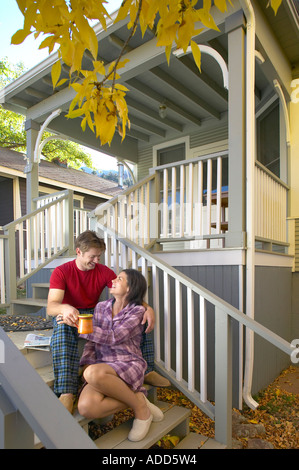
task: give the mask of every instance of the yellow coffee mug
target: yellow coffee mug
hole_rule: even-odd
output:
[[[93,315],[91,314],[79,314],[78,317],[79,318],[78,331],[79,334],[88,334],[93,332],[93,325],[92,321]]]

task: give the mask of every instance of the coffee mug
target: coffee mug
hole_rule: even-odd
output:
[[[78,331],[79,334],[88,334],[93,332],[93,322],[92,324],[93,315],[91,314],[79,314],[78,317],[79,318]]]

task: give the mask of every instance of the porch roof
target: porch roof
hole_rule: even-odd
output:
[[[121,80],[128,88],[127,99],[131,127],[124,142],[116,134],[110,147],[106,145],[100,148],[100,142],[89,129],[82,133],[79,118],[70,120],[65,118],[74,91],[66,86],[53,91],[51,81],[51,67],[58,58],[56,52],[6,87],[0,96],[4,106],[25,115],[27,119],[42,124],[53,110],[61,108],[63,112],[49,124],[48,129],[66,136],[70,139],[92,148],[128,161],[137,162],[138,150],[197,132],[209,126],[226,120],[228,109],[228,92],[223,86],[223,76],[218,63],[210,55],[202,54],[202,72],[199,74],[190,53],[180,57],[172,56],[168,67],[163,48],[156,48],[156,40],[152,32],[147,31],[143,38],[139,29],[130,42],[125,54],[130,61],[121,71]],[[283,1],[276,17],[265,1],[253,1],[254,6],[259,12],[259,22],[257,26],[261,31],[266,24],[272,52],[284,58],[284,63],[293,74],[285,75],[289,81],[299,75],[299,57],[298,0]],[[97,24],[94,28],[99,42],[99,58],[108,64],[116,58],[128,34],[126,19],[114,25],[112,21],[105,32]],[[202,33],[194,39],[200,44],[211,46],[218,51],[227,63],[228,45],[225,20],[241,9],[237,0],[224,15],[216,11],[214,16],[220,32],[209,30]],[[278,70],[267,54],[269,50],[264,50],[257,33],[257,44],[265,59],[263,64],[256,62],[256,98],[259,103]],[[164,118],[159,115],[159,107],[162,103],[166,105],[167,113]],[[83,68],[90,68],[91,60],[87,53],[83,60]],[[290,92],[290,84],[283,84],[286,94]],[[63,66],[63,77],[68,78],[68,69]]]

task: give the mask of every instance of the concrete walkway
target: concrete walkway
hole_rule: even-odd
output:
[[[275,383],[278,385],[280,389],[293,394],[299,394],[299,367],[294,366],[290,366],[282,375],[275,380]]]

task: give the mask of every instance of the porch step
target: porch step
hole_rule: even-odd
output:
[[[156,397],[156,388],[147,386],[148,390],[148,397],[151,401],[156,403],[162,410],[164,414],[164,420],[160,422],[151,424],[151,428],[146,438],[139,442],[132,442],[127,439],[128,434],[132,426],[133,418],[94,441],[99,449],[148,449],[156,443],[164,436],[168,434],[174,435],[179,437],[180,441],[176,448],[181,449],[218,449],[225,448],[214,440],[201,435],[189,432],[189,419],[191,412],[189,409],[172,405],[164,402],[157,402]],[[52,389],[54,381],[51,353],[47,351],[43,351],[24,348],[24,341],[26,337],[30,332],[17,332],[7,334],[43,379],[48,386]],[[76,409],[74,413],[74,418],[87,433],[88,425],[90,421],[95,421],[82,417]],[[35,436],[35,448],[41,448],[43,445],[37,436]],[[52,330],[43,330],[39,332],[47,336],[52,334]],[[108,419],[103,419],[96,422],[104,424]]]
[[[41,308],[46,308],[47,306],[47,299],[29,298],[24,298],[20,299],[14,300],[11,303],[11,314],[18,315],[28,315],[37,313]]]
[[[153,445],[161,438],[170,432],[175,435],[181,438],[185,437],[189,432],[189,418],[191,413],[189,409],[176,406],[172,406],[163,402],[158,402],[157,405],[164,411],[164,420],[160,422],[152,423],[148,434],[142,441],[136,442],[132,442],[127,439],[128,434],[132,426],[133,419],[129,420],[96,440],[94,441],[99,449],[148,449]]]
[[[209,450],[214,449],[226,449],[226,446],[218,442],[214,439],[194,432],[190,432],[185,438],[181,440],[175,448],[176,449],[182,449],[180,450],[187,449],[205,449]]]
[[[48,298],[48,294],[50,285],[49,281],[44,283],[32,283],[31,287],[32,287],[33,294],[32,294],[34,299],[46,299]]]

